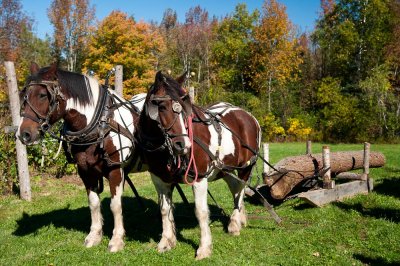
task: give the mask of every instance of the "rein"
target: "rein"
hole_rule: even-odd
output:
[[[192,186],[197,180],[198,179],[198,175],[197,166],[194,157],[194,146],[193,127],[193,114],[191,114],[187,119],[187,123],[188,133],[191,145],[190,159],[186,170],[184,175],[184,179],[185,183]],[[187,179],[188,175],[191,165],[193,165],[195,176],[192,182],[189,182]]]

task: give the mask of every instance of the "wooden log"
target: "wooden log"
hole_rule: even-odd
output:
[[[31,190],[29,173],[26,146],[18,139],[16,139],[17,165],[19,179],[20,193],[20,197],[24,200],[31,201]],[[20,107],[19,94],[16,76],[15,71],[14,62],[9,61],[5,61],[4,63],[6,70],[7,81],[9,96],[11,113],[13,126],[18,127],[20,120]]]
[[[340,180],[360,180],[362,179],[361,174],[359,174],[351,172],[343,172],[338,174],[333,178]]]
[[[316,175],[320,176],[324,173],[323,169],[322,154],[317,154],[313,155],[304,155],[288,157],[285,158],[280,161],[274,166],[279,172],[274,171],[265,176],[264,183],[270,187],[271,197],[278,199],[284,199],[292,190],[295,186],[304,180]],[[347,152],[334,152],[330,153],[330,170],[333,176],[339,173],[357,169],[362,169],[364,161],[363,159],[364,151],[351,151]],[[383,154],[378,152],[371,152],[369,158],[369,167],[372,168],[382,167],[385,163],[385,158]]]

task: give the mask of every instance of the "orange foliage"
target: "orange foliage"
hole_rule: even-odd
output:
[[[108,71],[116,65],[123,65],[124,77],[123,85],[124,89],[124,96],[128,98],[140,92],[145,92],[153,81],[158,62],[158,56],[164,48],[164,44],[160,35],[151,29],[149,24],[142,22],[136,22],[126,14],[120,11],[113,11],[109,16],[99,23],[98,27],[93,36],[89,45],[88,56],[84,64],[85,69],[94,70],[99,77],[105,77]]]
[[[301,60],[297,44],[298,42],[295,36],[295,30],[286,13],[286,7],[274,0],[266,0],[263,6],[262,15],[260,23],[254,30],[254,44],[252,48],[253,59],[251,68],[255,83],[254,85],[258,91],[265,89],[269,80],[282,85],[296,76]]]

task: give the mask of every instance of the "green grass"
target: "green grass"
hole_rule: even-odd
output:
[[[400,265],[400,145],[372,145],[372,150],[383,152],[387,158],[385,167],[378,169],[371,169],[371,176],[374,180],[374,191],[367,195],[360,195],[342,202],[333,203],[321,208],[312,207],[298,199],[289,200],[274,209],[283,220],[282,225],[277,226],[262,206],[245,202],[248,213],[265,219],[251,219],[247,228],[243,229],[239,237],[230,236],[226,232],[227,220],[221,216],[215,204],[209,199],[212,216],[211,227],[213,238],[213,254],[211,258],[198,262],[194,260],[195,251],[199,243],[199,229],[193,213],[193,204],[189,207],[183,204],[177,192],[174,196],[178,241],[177,247],[169,252],[162,254],[157,253],[156,248],[157,242],[160,238],[161,229],[155,191],[147,173],[133,175],[133,180],[147,207],[147,211],[142,211],[128,186],[125,190],[123,199],[126,234],[124,250],[115,254],[107,252],[107,245],[112,233],[112,217],[109,207],[110,200],[107,186],[102,196],[102,208],[104,216],[104,235],[102,243],[98,246],[88,249],[83,246],[84,239],[89,230],[90,218],[86,194],[82,185],[64,179],[32,177],[33,202],[20,201],[17,196],[5,197],[0,198],[0,265],[193,265],[366,265]],[[270,162],[275,163],[286,156],[303,154],[305,150],[305,143],[285,143],[281,144],[270,144]],[[232,209],[231,195],[223,181],[218,181],[210,184],[210,190],[220,205],[229,213]],[[361,150],[363,145],[330,145],[332,151]],[[193,199],[190,187],[182,186],[191,204]],[[320,152],[322,144],[313,144],[313,152]]]

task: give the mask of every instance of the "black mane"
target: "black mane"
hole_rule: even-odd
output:
[[[57,77],[57,80],[63,92],[67,97],[72,99],[79,100],[81,104],[86,105],[92,102],[93,98],[90,87],[89,81],[87,77],[81,74],[71,72],[59,69],[58,68],[56,73]],[[42,80],[46,80],[44,77],[47,72],[49,71],[50,67],[45,67],[40,69],[36,75],[30,76],[28,77],[27,84],[32,81],[37,82],[41,82]]]

